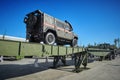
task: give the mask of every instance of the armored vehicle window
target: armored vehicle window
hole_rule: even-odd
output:
[[[65,27],[65,31],[66,30],[70,31],[70,28],[67,24]]]
[[[46,14],[44,15],[45,17],[45,19],[44,19],[46,23],[50,24],[54,24],[54,18]]]
[[[59,27],[64,28],[64,24],[58,21],[56,21],[56,26]]]

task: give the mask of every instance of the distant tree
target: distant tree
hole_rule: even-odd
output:
[[[118,37],[118,46],[120,49],[120,39]]]
[[[86,45],[83,45],[83,49],[85,46]]]
[[[6,32],[6,28],[3,35],[3,41],[5,38]]]
[[[91,47],[91,44],[89,42],[88,47]]]
[[[116,39],[114,39],[114,43],[116,47],[120,48],[120,39],[118,38]]]
[[[94,42],[94,46],[97,46],[97,44],[98,43]]]
[[[114,43],[117,48],[117,39],[114,39]]]

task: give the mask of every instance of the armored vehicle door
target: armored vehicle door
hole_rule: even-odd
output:
[[[64,29],[65,31],[64,27],[64,23],[61,22],[57,20],[55,20],[56,22],[56,28],[57,36],[61,38],[65,38],[65,34]]]
[[[66,39],[72,40],[73,38],[73,34],[70,27],[68,27],[70,26],[66,24],[65,27],[65,35]]]
[[[51,29],[54,30],[54,18],[53,17],[49,15],[44,13],[44,32],[48,31],[47,30],[47,29]]]

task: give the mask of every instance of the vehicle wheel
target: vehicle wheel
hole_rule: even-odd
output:
[[[72,47],[76,47],[77,45],[77,41],[78,43],[77,39],[73,39],[71,45]]]
[[[53,33],[49,32],[48,32],[45,37],[45,43],[48,44],[54,44],[55,42],[56,41],[55,36]]]
[[[30,15],[27,21],[26,22],[28,26],[34,26],[35,25],[37,21],[37,17],[33,15]]]

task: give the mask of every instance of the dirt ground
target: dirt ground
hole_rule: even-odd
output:
[[[74,68],[73,61],[70,59],[67,60],[67,64],[70,66],[61,66],[56,69],[49,68],[52,66],[52,59],[49,59],[49,62],[45,62],[45,59],[39,59],[38,63],[39,67],[35,67],[34,64],[35,59],[24,59],[15,61],[11,61],[5,60],[4,62],[0,62],[0,80],[120,80],[120,58],[118,55],[115,60],[107,61],[106,60],[102,61],[95,61],[90,63],[89,62],[87,67],[88,69],[89,70],[84,70],[79,73],[75,73],[72,71]],[[62,65],[61,61],[59,64],[60,65]]]

